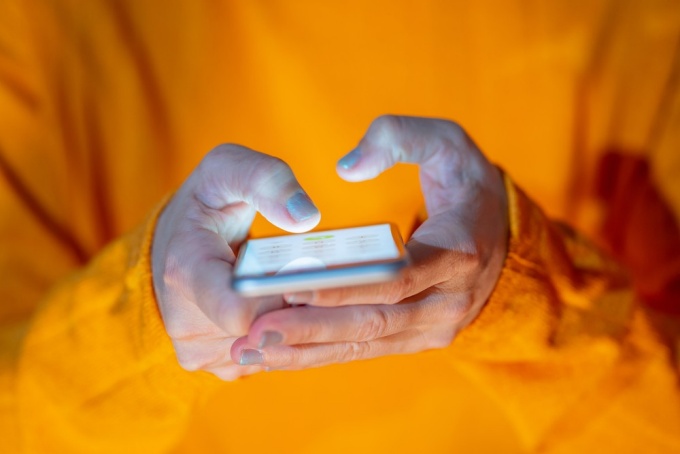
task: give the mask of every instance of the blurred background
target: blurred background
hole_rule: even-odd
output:
[[[287,160],[323,214],[320,229],[388,221],[396,222],[407,237],[422,206],[417,167],[402,164],[371,182],[349,184],[335,175],[335,162],[356,145],[374,118],[385,113],[446,118],[459,122],[493,163],[498,164],[551,216],[583,232],[628,266],[646,303],[666,311],[677,311],[680,298],[680,39],[680,3],[668,0],[482,1],[235,1],[75,0],[61,2],[8,3],[0,20],[2,60],[0,106],[12,115],[4,116],[1,169],[45,220],[66,238],[67,250],[55,250],[28,227],[30,214],[16,207],[16,222],[3,224],[3,235],[16,235],[56,258],[38,271],[46,285],[86,261],[110,241],[137,225],[162,198],[176,189],[210,149],[221,143],[237,143]],[[482,437],[476,421],[487,421],[484,406],[467,409],[471,417],[460,436]],[[191,430],[217,434],[212,409]],[[259,217],[252,230],[253,236],[281,233]],[[440,405],[469,405],[451,396]],[[446,396],[447,383],[430,396]],[[32,298],[37,299],[46,289],[36,286]],[[322,379],[324,372],[314,372],[306,380]],[[400,425],[391,418],[381,430]]]

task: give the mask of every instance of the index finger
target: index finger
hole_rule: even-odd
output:
[[[292,293],[284,295],[284,299],[291,304],[309,304],[317,306],[337,306],[367,304],[394,304],[419,293],[430,287],[446,281],[450,278],[451,266],[451,251],[443,247],[429,244],[422,242],[417,239],[413,239],[406,244],[413,263],[403,271],[397,279],[388,282],[332,289],[322,289],[309,292]]]
[[[491,174],[499,178],[496,168],[486,159],[468,134],[457,123],[441,119],[385,115],[374,120],[357,147],[338,162],[336,170],[340,177],[352,183],[372,179],[399,162],[416,164],[420,166],[420,178],[427,211],[430,216],[440,213],[457,206],[466,204],[468,200]]]
[[[470,148],[471,140],[459,125],[451,121],[441,119],[387,115],[374,119],[356,149],[340,160],[337,167],[338,174],[345,180],[354,182],[372,179],[399,162],[426,165],[434,158],[443,153],[467,153]]]

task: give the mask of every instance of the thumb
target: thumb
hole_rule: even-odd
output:
[[[338,174],[344,179],[351,182],[362,181],[374,178],[398,162],[419,164],[425,167],[432,166],[439,167],[438,160],[433,158],[443,155],[449,144],[461,142],[461,131],[454,123],[443,120],[425,118],[385,115],[374,120],[357,147],[338,162],[337,169]]]
[[[223,145],[212,151],[202,162],[197,173],[198,183],[195,187],[195,198],[207,208],[225,212],[244,203],[250,205],[263,215],[270,222],[280,228],[292,232],[302,232],[312,229],[320,220],[320,213],[310,198],[298,182],[289,166],[281,160],[246,148],[234,145]]]

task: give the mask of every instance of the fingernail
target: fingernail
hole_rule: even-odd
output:
[[[355,166],[361,156],[360,152],[358,147],[349,153],[339,160],[338,164],[345,169],[349,169]]]
[[[281,333],[273,331],[265,331],[262,335],[261,339],[258,346],[261,349],[265,347],[275,345],[281,343],[283,339]]]
[[[298,192],[288,200],[286,206],[288,211],[293,218],[295,220],[299,222],[306,220],[318,214],[319,212],[307,194],[303,192]]]
[[[243,349],[239,363],[241,366],[251,365],[263,364],[263,357],[261,352],[257,350],[253,349]]]
[[[297,305],[302,304],[306,304],[312,301],[313,297],[313,292],[299,292],[301,293],[284,294],[284,300],[289,304],[295,304]]]

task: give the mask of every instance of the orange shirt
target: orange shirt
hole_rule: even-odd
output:
[[[510,182],[512,236],[510,254],[497,289],[479,318],[447,349],[296,372],[264,373],[232,383],[220,383],[205,374],[185,372],[178,366],[156,308],[149,273],[149,244],[162,198],[180,184],[208,150],[222,142],[236,142],[287,160],[323,214],[320,229],[392,220],[407,234],[422,205],[415,166],[399,166],[374,181],[350,185],[335,175],[335,161],[355,145],[374,116],[391,113],[451,118],[463,124],[490,159],[502,166],[550,216],[560,218],[594,237],[612,214],[591,189],[600,176],[603,156],[631,156],[648,163],[650,179],[668,206],[669,225],[680,220],[680,103],[678,46],[680,10],[675,2],[598,1],[525,3],[505,2],[161,2],[157,1],[41,2],[22,0],[0,5],[0,285],[4,301],[0,308],[0,433],[10,449],[34,452],[230,452],[234,451],[355,452],[600,452],[669,452],[680,449],[680,401],[675,338],[661,338],[618,266],[584,239],[552,222]],[[661,295],[677,278],[680,265],[670,257],[659,266],[651,293]],[[253,226],[254,236],[275,232],[260,217]]]

